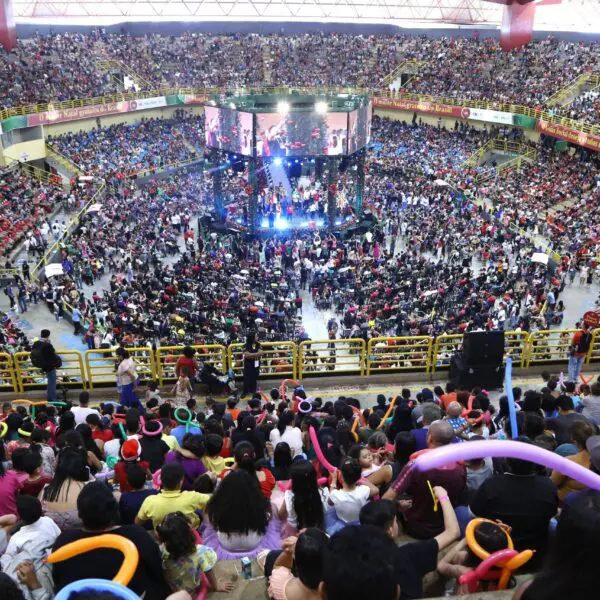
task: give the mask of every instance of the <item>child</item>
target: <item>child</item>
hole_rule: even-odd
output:
[[[31,439],[33,444],[37,446],[42,457],[42,471],[49,476],[53,478],[55,471],[55,455],[54,451],[50,445],[51,437],[50,431],[43,429],[36,428],[32,433]]]
[[[367,480],[363,480],[363,485],[357,485],[361,477],[361,467],[355,459],[345,458],[340,468],[342,489],[338,491],[337,486],[338,471],[335,471],[332,478],[331,491],[328,501],[329,506],[334,508],[328,510],[326,514],[326,530],[328,535],[332,535],[350,523],[356,523],[359,519],[360,510],[372,497],[379,494],[379,489]]]
[[[132,491],[121,493],[119,501],[119,509],[122,525],[132,525],[145,499],[149,496],[158,494],[158,491],[153,489],[145,489],[146,477],[146,472],[138,465],[132,465],[128,468],[127,475],[127,480],[129,485],[132,489]]]
[[[181,366],[180,375],[176,383],[171,390],[171,394],[175,394],[175,402],[179,405],[186,405],[187,401],[191,399],[192,395],[192,388],[189,377],[189,371],[187,367]]]
[[[175,512],[167,515],[157,529],[157,533],[162,545],[162,552],[163,570],[167,581],[173,591],[186,590],[193,598],[197,597],[202,585],[202,578],[204,573],[213,590],[217,592],[229,592],[233,590],[233,584],[216,579],[213,569],[217,561],[217,555],[211,548],[197,544],[197,538],[188,519],[180,512]]]
[[[470,426],[468,420],[461,416],[462,411],[462,407],[460,403],[455,401],[449,403],[447,410],[447,415],[445,420],[453,427],[457,442],[464,442],[467,438],[464,432],[468,430]]]
[[[350,448],[348,455],[352,458],[358,461],[361,468],[361,477],[365,478],[380,469],[381,465],[374,464],[374,456],[366,445],[356,444]]]
[[[133,491],[128,481],[127,475],[130,467],[134,465],[139,465],[146,474],[147,479],[151,478],[149,470],[150,464],[146,461],[140,460],[142,450],[139,440],[132,438],[124,442],[120,449],[120,455],[121,459],[115,464],[115,481],[119,484],[121,492]]]
[[[206,452],[202,459],[203,462],[207,470],[213,472],[219,477],[225,468],[226,468],[225,459],[220,455],[223,448],[223,438],[217,434],[207,434],[205,441],[205,446]]]
[[[37,450],[31,450],[22,458],[22,469],[29,477],[24,481],[20,491],[21,494],[37,497],[40,493],[44,486],[52,481],[52,477],[42,471],[42,456]]]
[[[462,575],[477,567],[481,561],[470,549],[465,538],[461,542],[457,544],[441,559],[438,565],[438,570],[441,574],[458,580]],[[508,548],[508,534],[505,525],[488,522],[482,522],[475,530],[474,537],[478,544],[490,554]],[[457,581],[455,585],[455,589],[454,593],[457,595],[469,593],[465,586],[460,586]]]
[[[145,402],[148,403],[149,401],[154,399],[157,400],[158,404],[159,405],[163,403],[163,399],[161,398],[159,389],[158,382],[153,380],[153,381],[148,382],[147,389],[145,395]]]
[[[174,451],[180,447],[176,437],[171,435],[172,427],[172,422],[170,418],[164,418],[159,421],[163,424],[162,440],[166,443],[169,448],[169,450]]]
[[[42,507],[39,500],[30,496],[18,496],[17,501],[17,509],[21,519],[21,525],[20,530],[13,534],[0,561],[2,571],[6,573],[16,581],[20,580],[17,573],[23,563],[31,563],[37,582],[36,588],[45,590],[46,594],[32,593],[24,582],[19,584],[24,598],[28,600],[40,597],[54,597],[52,574],[52,567],[46,563],[46,559],[50,553],[57,538],[61,532],[52,519],[42,515]]]

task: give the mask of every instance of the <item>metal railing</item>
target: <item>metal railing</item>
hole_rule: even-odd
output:
[[[498,102],[491,100],[476,100],[419,94],[402,92],[401,96],[387,89],[369,89],[343,86],[318,88],[301,86],[262,86],[238,88],[174,88],[170,87],[142,90],[138,92],[125,92],[104,96],[5,108],[0,111],[0,121],[16,115],[21,115],[106,104],[117,102],[170,95],[193,96],[198,98],[216,96],[227,93],[234,96],[254,94],[289,94],[298,92],[307,94],[342,93],[369,95],[375,97],[398,97],[419,102],[431,102],[445,105],[494,110],[528,116],[551,123],[565,126],[583,133],[600,134],[600,125],[552,114],[541,107],[534,108],[516,104]]]
[[[563,108],[571,104],[583,89],[589,85],[593,88],[598,86],[598,81],[600,78],[600,74],[589,72],[581,75],[559,90],[545,101],[545,105],[549,107],[559,106]]]
[[[363,339],[309,340],[298,343],[287,341],[261,343],[263,353],[260,366],[260,379],[301,379],[321,376],[350,375],[370,377],[385,374],[408,372],[431,374],[449,369],[452,356],[462,346],[463,336],[459,334],[447,334],[435,338],[427,336],[388,337],[372,338],[367,344]],[[526,368],[537,365],[567,365],[574,329],[531,332],[505,332],[504,358],[511,356],[515,367]],[[62,367],[58,369],[57,386],[90,389],[115,385],[118,360],[114,349],[95,349],[82,353],[70,350],[57,350],[63,361]],[[153,350],[145,347],[128,349],[135,363],[141,384],[154,379],[162,386],[171,384],[176,380],[175,366],[185,346],[166,346]],[[43,389],[46,385],[46,375],[31,364],[28,352],[19,352],[13,355],[0,354],[0,391],[13,391],[21,394],[29,389]],[[231,369],[238,380],[243,377],[243,344],[232,344],[227,347],[223,345],[206,345],[192,346],[199,362],[212,364],[221,375]],[[600,328],[593,331],[590,347],[584,359],[585,364],[600,363]]]

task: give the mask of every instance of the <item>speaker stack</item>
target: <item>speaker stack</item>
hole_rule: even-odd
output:
[[[492,331],[490,332],[471,332],[464,335],[462,351],[456,352],[452,358],[450,369],[450,379],[459,389],[471,389],[477,386],[486,389],[502,388],[504,376],[503,356],[504,352],[504,331]]]

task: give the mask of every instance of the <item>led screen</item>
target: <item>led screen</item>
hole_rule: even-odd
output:
[[[252,143],[253,115],[254,114],[230,109],[205,106],[205,126],[206,146],[251,157],[253,153]]]
[[[260,113],[256,115],[256,145],[257,155],[262,157],[319,155],[343,155],[347,153],[347,113],[321,113],[291,112],[289,113]]]
[[[370,141],[371,135],[372,109],[372,103],[367,103],[349,114],[349,148],[348,153],[351,154],[361,149]]]

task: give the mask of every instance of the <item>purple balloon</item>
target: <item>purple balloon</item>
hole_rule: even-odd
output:
[[[490,457],[495,458],[511,458],[520,459],[536,463],[557,471],[575,480],[592,489],[600,490],[600,476],[574,462],[535,445],[511,440],[484,440],[448,445],[425,452],[416,459],[414,466],[421,471],[426,471],[435,469],[454,462]]]

